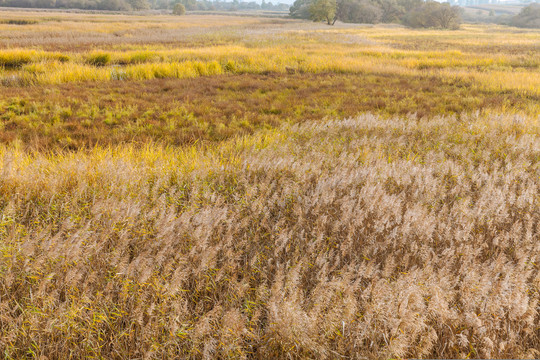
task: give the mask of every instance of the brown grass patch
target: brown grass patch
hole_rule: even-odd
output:
[[[537,111],[538,98],[516,93],[495,93],[476,89],[472,84],[459,81],[450,82],[435,78],[378,75],[338,74],[284,74],[222,76],[175,80],[166,79],[137,82],[115,82],[59,85],[45,88],[37,87],[9,88],[9,97],[0,102],[3,114],[0,119],[3,130],[0,136],[0,142],[9,143],[17,139],[30,149],[77,148],[131,142],[139,143],[154,142],[171,145],[183,145],[203,141],[220,141],[234,135],[250,134],[259,129],[276,126],[284,122],[299,122],[330,117],[350,117],[366,111],[387,115],[402,115],[415,113],[419,117],[441,114],[458,114],[479,111],[494,111],[511,108],[517,112]]]

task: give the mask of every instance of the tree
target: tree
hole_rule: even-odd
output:
[[[416,8],[420,7],[424,4],[424,0],[398,0],[399,5],[404,8],[405,12],[408,12]]]
[[[447,3],[443,3],[436,7],[436,9],[430,13],[433,22],[435,26],[443,29],[458,29],[461,23],[461,12],[459,7],[455,6],[451,6]]]
[[[189,11],[193,11],[198,9],[198,5],[196,0],[179,0],[181,1],[176,1],[176,2],[181,4],[184,5],[185,9]]]
[[[435,1],[428,1],[422,5],[408,12],[403,21],[405,25],[415,28],[431,28],[454,29],[458,29],[461,23],[461,12],[459,7],[450,5],[446,3],[442,4]]]
[[[338,7],[337,18],[341,21],[348,23],[376,23],[380,22],[382,15],[382,9],[376,5],[378,4],[365,0],[339,0]]]
[[[290,15],[292,18],[303,19],[309,19],[310,17],[310,4],[311,4],[310,0],[296,0],[290,8],[289,11]]]
[[[519,27],[530,28],[540,28],[540,4],[535,4],[533,3],[522,9],[519,14],[512,18],[511,25]]]
[[[129,0],[129,4],[131,5],[132,9],[138,11],[142,10],[146,10],[150,8],[150,6],[147,0]]]
[[[316,21],[326,21],[328,25],[332,25],[335,23],[336,17],[335,19],[337,5],[335,0],[315,0],[309,7],[310,16],[311,20]]]
[[[399,0],[378,0],[377,2],[382,12],[381,17],[381,22],[386,23],[398,22],[399,20],[406,12],[404,6],[397,1]]]
[[[405,15],[412,10],[420,7],[424,4],[424,0],[333,0],[329,1],[309,0],[296,0],[290,8],[290,16],[294,18],[311,19],[319,21],[326,20],[328,23],[328,17],[334,10],[334,17],[330,24],[334,24],[336,20],[351,23],[381,23],[401,22]]]
[[[173,10],[173,14],[176,15],[184,15],[186,11],[184,4],[178,3],[174,6]]]
[[[124,0],[101,0],[101,1],[98,5],[99,9],[117,11],[130,10],[131,6]]]
[[[36,7],[43,8],[54,8],[56,4],[56,0],[35,0],[34,2],[34,6]]]

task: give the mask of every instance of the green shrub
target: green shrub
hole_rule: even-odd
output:
[[[179,3],[175,5],[173,9],[173,14],[176,15],[184,15],[186,11],[185,6],[183,4]]]

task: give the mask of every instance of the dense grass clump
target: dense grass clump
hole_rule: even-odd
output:
[[[110,63],[111,59],[111,58],[110,54],[105,53],[101,52],[96,52],[89,55],[88,56],[86,60],[87,63],[94,66],[104,66]]]
[[[36,53],[32,51],[6,51],[4,52],[0,52],[0,66],[11,69],[12,68],[17,68],[21,67],[25,64],[31,63],[32,59],[32,55]]]
[[[0,24],[17,25],[33,25],[39,23],[39,20],[33,19],[1,19],[0,22]]]

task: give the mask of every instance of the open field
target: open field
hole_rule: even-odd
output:
[[[534,115],[540,114],[540,37],[539,32],[496,27],[466,26],[457,32],[409,30],[394,26],[339,25],[335,27],[290,20],[231,16],[141,16],[19,12],[3,12],[6,24],[0,25],[0,81],[6,95],[0,98],[2,142],[20,141],[26,148],[36,149],[77,148],[121,142],[145,142],[150,140],[164,144],[180,145],[206,140],[222,140],[231,136],[250,134],[259,129],[283,123],[319,119],[329,116],[345,118],[367,110],[385,115],[417,113],[419,117],[476,112],[515,113]],[[26,25],[16,25],[15,21],[27,21]]]
[[[0,34],[0,353],[7,359],[167,359],[249,359],[524,358],[540,357],[540,270],[540,31],[468,25],[457,31],[411,30],[398,26],[326,25],[282,19],[212,15],[146,16],[3,11]]]

